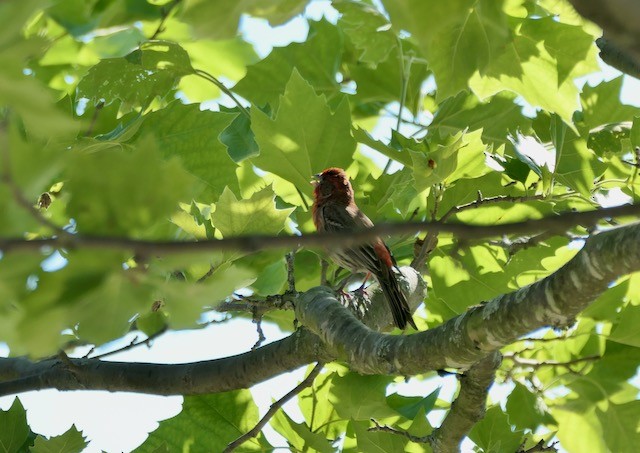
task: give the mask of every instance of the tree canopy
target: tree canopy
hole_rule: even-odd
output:
[[[640,362],[640,238],[639,209],[640,110],[620,101],[623,77],[582,86],[576,80],[599,70],[597,39],[602,58],[637,77],[639,65],[627,29],[577,1],[539,0],[335,0],[323,6],[335,14],[313,19],[306,13],[310,0],[229,1],[183,0],[25,0],[0,4],[0,341],[9,347],[9,357],[0,358],[0,397],[39,389],[128,391],[185,397],[181,413],[161,424],[136,451],[272,451],[277,448],[260,430],[267,423],[284,437],[291,451],[456,451],[463,440],[482,452],[510,451],[633,452],[640,440],[637,368]],[[152,343],[159,336],[242,317],[256,322],[258,343],[246,353],[209,361],[175,364],[107,362],[99,347],[136,330],[139,340],[123,348]],[[326,260],[324,249],[365,240],[382,234],[395,255],[419,331],[397,332],[376,282],[360,293],[336,291],[348,273]],[[312,175],[333,166],[347,169],[359,205],[377,227],[351,234],[316,234],[311,217]],[[0,452],[81,451],[88,443],[76,428],[51,439],[32,431],[18,396],[9,410],[0,412]],[[302,15],[308,24],[307,38],[259,55],[243,30],[248,17],[263,19],[274,28]],[[269,378],[307,365],[307,377],[261,419],[248,388]],[[430,379],[442,373],[457,373],[460,389],[452,400],[433,393],[415,398],[388,391],[393,381]],[[273,323],[291,335],[275,342],[263,337],[261,323]],[[487,389],[496,382],[511,390],[502,401],[487,400]],[[294,420],[280,405],[296,396],[304,420]],[[426,415],[444,410],[443,422],[433,427]]]

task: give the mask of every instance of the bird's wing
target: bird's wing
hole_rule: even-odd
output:
[[[366,270],[378,276],[386,270],[385,250],[388,254],[388,249],[381,239],[375,238],[374,240],[363,244],[346,248],[342,251],[330,251],[337,259],[343,265],[353,270]],[[323,218],[325,231],[332,232],[348,232],[357,230],[363,228],[368,228],[373,226],[373,222],[361,211],[356,207],[352,208],[352,205],[346,207],[326,205],[322,209]]]

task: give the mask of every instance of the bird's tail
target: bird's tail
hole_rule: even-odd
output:
[[[396,277],[392,269],[388,269],[388,274],[385,275],[378,278],[380,286],[389,304],[395,325],[399,328],[403,330],[406,328],[407,323],[417,330],[417,327],[414,321],[406,298],[400,288]]]

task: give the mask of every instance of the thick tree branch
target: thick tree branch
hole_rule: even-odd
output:
[[[582,212],[568,212],[552,217],[505,224],[489,225],[473,225],[438,221],[424,222],[409,222],[390,224],[378,224],[371,228],[355,231],[349,234],[343,232],[317,233],[300,236],[275,236],[255,235],[196,241],[155,241],[113,237],[94,237],[75,234],[43,239],[28,240],[21,238],[0,238],[0,250],[6,252],[14,250],[39,250],[44,247],[72,249],[78,248],[91,249],[125,249],[144,256],[178,253],[222,251],[236,251],[253,252],[270,249],[287,248],[295,248],[301,246],[333,247],[357,244],[379,236],[410,234],[425,230],[432,232],[449,232],[461,239],[470,240],[515,234],[520,235],[547,232],[563,232],[578,225],[589,227],[596,225],[599,220],[614,217],[640,215],[640,205],[624,205],[614,207]]]
[[[330,361],[336,358],[326,353],[319,339],[303,328],[288,337],[246,353],[214,360],[182,364],[129,363],[105,361],[89,358],[63,358],[59,356],[38,362],[34,362],[26,358],[0,358],[0,396],[50,388],[62,390],[81,390],[98,389],[112,391],[125,391],[163,395],[216,393],[248,387],[274,376],[315,361]]]
[[[296,313],[303,324],[320,336],[321,340],[304,328],[287,338],[243,354],[211,361],[176,365],[106,362],[93,359],[51,359],[35,363],[25,358],[0,359],[0,396],[51,387],[63,390],[96,389],[161,394],[190,394],[218,392],[247,387],[276,375],[315,361],[344,360],[354,369],[363,373],[413,375],[448,367],[467,369],[487,355],[527,333],[545,326],[564,326],[570,324],[574,316],[605,291],[612,280],[640,269],[640,224],[633,224],[597,234],[591,237],[573,259],[557,272],[538,282],[475,307],[438,327],[417,334],[396,336],[378,333],[366,327],[338,302],[328,288],[319,287],[302,294],[296,304]],[[419,297],[420,289],[414,286],[414,293]],[[403,267],[406,285],[408,271]],[[374,302],[373,307],[385,306]]]
[[[483,418],[486,410],[486,401],[489,388],[493,382],[496,370],[501,364],[501,354],[496,350],[478,362],[460,377],[460,391],[457,399],[453,402],[450,410],[440,426],[430,436],[429,441],[434,452],[442,453],[455,452],[459,451],[459,445],[474,425]]]
[[[635,62],[635,66],[640,66],[640,30],[637,25],[640,21],[640,3],[636,0],[608,0],[604,1],[586,0],[570,0],[570,2],[581,15],[599,25],[603,30],[606,39],[615,43],[614,47],[627,55],[627,59]]]
[[[406,431],[379,424],[372,419],[375,426],[368,431],[382,431],[401,435],[416,443],[429,443],[435,453],[459,452],[459,445],[477,421],[483,418],[486,411],[486,400],[490,386],[493,382],[495,373],[501,362],[501,354],[496,351],[474,365],[460,377],[461,388],[458,397],[453,403],[450,410],[439,428],[435,429],[432,434],[422,437],[412,435]]]
[[[640,62],[635,60],[616,46],[616,44],[602,37],[596,40],[596,43],[600,50],[599,54],[602,60],[606,63],[624,73],[640,79]]]
[[[499,349],[531,331],[547,326],[560,327],[570,325],[574,317],[606,290],[610,282],[621,276],[640,270],[640,224],[633,224],[597,234],[591,237],[573,259],[558,271],[542,280],[514,292],[497,297],[487,303],[477,306],[433,329],[408,336],[390,336],[373,331],[360,323],[332,297],[326,289],[315,288],[302,295],[296,306],[297,318],[311,330],[319,335],[323,341],[354,369],[364,374],[382,374],[413,375],[444,368],[466,369],[492,351]]]

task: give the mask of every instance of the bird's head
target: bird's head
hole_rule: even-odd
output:
[[[344,170],[340,168],[333,167],[327,169],[315,175],[313,183],[315,186],[314,193],[314,197],[316,201],[328,199],[342,200],[348,203],[353,200],[354,193],[348,177]]]

